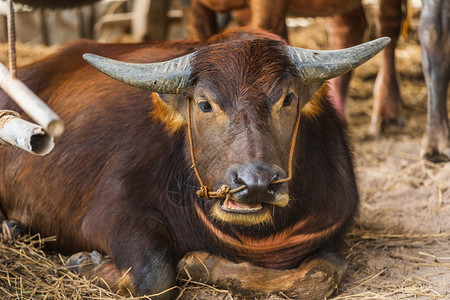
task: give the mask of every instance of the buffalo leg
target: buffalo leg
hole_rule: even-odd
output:
[[[401,112],[401,98],[395,64],[395,51],[401,26],[402,16],[402,0],[381,0],[380,5],[380,15],[379,19],[381,36],[387,36],[391,38],[391,42],[382,52],[382,59],[374,87],[374,102],[370,127],[370,133],[376,136],[381,133],[385,125],[391,124],[400,126],[402,125]]]
[[[154,295],[151,299],[170,299],[175,286],[174,277],[170,279],[164,276],[164,266],[155,272],[151,272],[147,276],[153,275],[155,278],[159,276],[168,280],[166,285],[160,281],[160,286],[155,288],[149,287],[147,283],[138,284],[136,278],[133,274],[132,267],[127,270],[120,270],[116,264],[112,259],[103,257],[100,253],[94,251],[92,252],[80,252],[73,255],[66,261],[65,265],[67,269],[95,282],[98,285],[109,289],[123,295],[137,294],[146,295]],[[142,270],[139,272],[143,272],[150,262],[142,261],[143,265],[141,266]],[[156,283],[153,280],[153,285]]]
[[[104,252],[111,257],[111,261],[105,261],[85,254],[81,254],[81,261],[92,259],[95,267],[80,270],[80,274],[89,278],[101,277],[117,291],[129,290],[133,293],[140,295],[160,295],[151,299],[167,299],[172,296],[170,291],[175,286],[176,268],[176,259],[171,249],[172,244],[168,230],[157,216],[150,212],[137,212],[132,210],[127,213],[127,208],[119,208],[123,213],[112,220],[107,217],[114,215],[102,206],[103,215],[99,216],[94,213],[87,215],[83,223],[83,233],[87,238],[97,240],[99,247],[102,247]]]
[[[447,91],[450,72],[450,2],[443,0],[425,0],[419,24],[419,37],[421,42],[422,52],[422,63],[425,80],[428,92],[428,109],[425,133],[423,138],[421,154],[423,158],[437,162],[450,160],[450,134],[447,107]]]
[[[358,7],[346,13],[338,15],[332,17],[329,23],[329,29],[332,39],[333,49],[340,49],[350,47],[360,43],[363,38],[364,32],[367,27],[367,22],[362,5],[361,3]],[[330,98],[339,115],[344,119],[346,119],[346,107],[345,102],[351,77],[351,71],[345,74],[330,80]]]
[[[73,255],[66,261],[65,266],[68,270],[78,274],[90,280],[94,280],[94,283],[105,288],[108,288],[117,293],[123,295],[140,294],[131,274],[131,269],[125,271],[120,271],[116,264],[111,260],[113,259],[103,257],[99,252],[95,251],[91,252],[80,252]],[[170,286],[165,293],[163,289],[159,298],[156,297],[151,299],[163,299],[170,298]],[[175,287],[173,283],[172,288]]]
[[[101,254],[94,250],[92,253],[86,252],[80,252],[73,255],[66,261],[65,266],[67,269],[84,277],[90,280],[96,280],[95,283],[106,288],[109,288],[120,293],[121,294],[134,293],[134,287],[126,273],[122,274],[121,273],[111,259],[104,258]]]
[[[180,280],[189,278],[222,288],[231,290],[233,293],[247,297],[251,296],[252,298],[276,292],[280,292],[285,297],[296,299],[323,299],[333,294],[336,290],[347,268],[347,263],[344,257],[338,252],[323,252],[313,257],[302,263],[297,269],[281,270],[270,269],[254,266],[247,262],[239,263],[235,263],[223,258],[203,252],[194,252],[186,255],[178,266]]]

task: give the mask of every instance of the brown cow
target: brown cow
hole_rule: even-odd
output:
[[[100,44],[89,41],[74,42],[48,58],[19,70],[18,76],[65,120],[66,130],[51,154],[42,158],[34,157],[13,149],[3,149],[0,153],[0,204],[4,215],[45,236],[57,235],[56,250],[66,253],[97,250],[112,257],[112,262],[102,262],[98,253],[74,258],[75,263],[91,258],[97,264],[93,272],[119,288],[126,288],[141,294],[158,293],[174,285],[176,264],[188,252],[203,250],[235,262],[248,261],[256,268],[287,269],[297,268],[305,259],[315,254],[328,261],[329,253],[336,253],[357,211],[358,198],[352,161],[344,128],[334,109],[325,99],[325,80],[353,69],[380,51],[388,42],[387,38],[339,51],[315,51],[291,47],[267,32],[238,31],[203,42],[168,42],[152,44]],[[108,75],[141,89],[125,85],[102,74],[80,59],[86,51],[128,62],[124,63],[92,55],[85,55],[85,59]],[[20,111],[7,96],[1,94],[0,107]],[[342,272],[341,265],[330,271],[330,276]],[[337,282],[323,281],[334,289]],[[252,267],[247,265],[241,271],[247,274]],[[283,270],[272,273],[283,279]],[[254,38],[243,40],[231,40],[239,37]],[[316,297],[328,296],[318,292]]]
[[[268,30],[287,39],[287,32],[285,20],[286,16],[307,17],[332,16],[329,27],[333,48],[338,49],[352,46],[362,42],[364,31],[368,27],[361,0],[342,1],[338,0],[234,0],[192,0],[188,23],[188,30],[191,37],[196,38],[206,38],[218,32],[215,13],[250,8],[250,17],[247,22],[250,26]],[[381,0],[379,12],[380,32],[381,36],[389,36],[392,40],[383,53],[383,57],[374,87],[374,104],[369,132],[374,135],[379,135],[385,125],[392,124],[401,125],[401,96],[396,74],[394,53],[400,31],[402,16],[402,3],[406,0]],[[346,118],[345,104],[351,73],[344,75],[331,80],[330,93],[330,99],[342,117]]]

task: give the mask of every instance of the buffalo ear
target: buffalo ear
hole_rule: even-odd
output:
[[[329,89],[329,85],[327,81],[323,82],[318,82],[307,85],[309,88],[303,88],[300,97],[305,97],[306,101],[301,101],[300,103],[301,111],[302,115],[308,118],[315,118],[323,112],[324,106],[324,101],[326,101]]]
[[[164,126],[167,131],[174,134],[185,128],[187,124],[185,116],[186,116],[186,103],[187,99],[186,95],[178,94],[161,94],[154,92],[152,94],[152,104],[151,113],[153,117],[161,122]]]
[[[310,103],[317,95],[317,94],[321,94],[321,89],[322,91],[323,87],[328,85],[327,81],[321,81],[316,81],[306,84],[305,84],[301,82],[296,83],[298,84],[297,88],[300,108],[301,109]]]

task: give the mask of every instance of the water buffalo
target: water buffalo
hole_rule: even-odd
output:
[[[217,0],[192,0],[189,18],[187,23],[190,36],[196,38],[206,38],[218,32],[215,13],[248,8],[250,12],[250,16],[246,22],[253,27],[266,29],[287,39],[287,32],[285,20],[286,16],[307,17],[332,16],[329,26],[333,49],[339,49],[352,46],[362,42],[367,23],[361,0],[342,1],[336,0],[320,0],[316,1],[304,0],[235,0],[231,1]],[[401,96],[397,78],[395,63],[395,49],[400,31],[403,12],[407,5],[401,5],[406,0],[381,0],[379,12],[380,35],[391,37],[392,41],[385,49],[376,80],[374,90],[374,102],[369,132],[375,136],[380,134],[387,124],[402,125],[401,110]],[[334,104],[342,118],[346,118],[345,101],[351,76],[350,72],[331,80],[330,91],[330,99]]]
[[[344,127],[334,108],[326,99],[326,80],[353,69],[380,51],[390,40],[385,38],[340,51],[317,51],[291,47],[272,34],[260,31],[243,30],[221,35],[204,42],[166,42],[150,44],[100,44],[90,41],[73,42],[47,58],[19,70],[17,75],[65,120],[66,130],[51,154],[43,158],[34,157],[13,149],[2,149],[0,153],[0,207],[5,216],[45,236],[56,235],[55,249],[64,253],[96,250],[111,257],[112,261],[104,261],[98,252],[71,257],[75,264],[90,259],[96,265],[91,271],[113,286],[140,294],[158,293],[174,285],[177,262],[188,252],[203,251],[219,256],[238,266],[247,279],[252,269],[273,274],[299,288],[295,275],[285,273],[300,268],[304,275],[313,273],[302,269],[302,262],[326,261],[332,265],[338,251],[357,211],[358,197],[352,160]],[[0,94],[0,107],[20,111],[5,94]],[[329,271],[331,277],[342,273],[342,264]],[[328,280],[321,282],[333,290],[338,282]],[[96,53],[83,56],[94,68],[81,59],[84,52]],[[330,294],[316,291],[314,296],[323,297]],[[95,68],[118,81],[99,73]],[[251,263],[242,267],[241,262]]]
[[[424,0],[419,26],[419,36],[422,48],[422,64],[426,83],[428,90],[428,110],[426,127],[422,145],[422,157],[436,162],[450,160],[450,132],[447,105],[447,94],[448,84],[450,77],[450,2],[442,0]]]

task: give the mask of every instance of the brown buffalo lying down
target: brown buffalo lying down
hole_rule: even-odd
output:
[[[209,268],[209,279],[255,294],[281,290],[292,297],[323,297],[331,294],[339,282],[345,269],[345,261],[337,252],[357,212],[358,198],[352,161],[344,128],[334,109],[325,98],[326,80],[355,68],[381,50],[389,41],[385,38],[340,51],[315,51],[290,47],[273,35],[262,31],[243,30],[217,36],[205,42],[173,42],[150,44],[100,44],[89,41],[74,42],[53,55],[20,70],[18,76],[64,119],[67,129],[51,154],[45,157],[35,157],[12,148],[0,150],[0,193],[1,209],[4,215],[45,236],[56,235],[55,249],[64,253],[95,250],[112,258],[105,261],[97,252],[80,254],[71,258],[69,265],[92,260],[95,267],[77,269],[84,275],[99,276],[119,290],[130,290],[137,294],[155,294],[175,285],[176,265],[186,253],[204,251],[212,255],[198,254]],[[0,107],[20,111],[5,94],[0,94]],[[89,54],[84,56],[88,62],[117,81],[106,76],[82,60],[85,51],[130,63],[124,63]],[[188,267],[193,260],[191,256],[183,262]],[[170,297],[170,292],[160,297]]]

